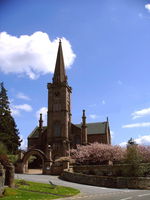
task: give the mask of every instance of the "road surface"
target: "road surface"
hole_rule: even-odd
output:
[[[64,181],[59,179],[58,176],[41,175],[31,174],[17,174],[14,176],[18,179],[22,179],[30,181],[46,183],[49,183],[49,179],[53,183],[57,185],[61,185],[75,188],[79,189],[81,193],[78,195],[73,197],[65,198],[61,198],[64,200],[150,200],[150,190],[143,190],[123,189],[115,189],[99,187],[86,185],[80,184]]]

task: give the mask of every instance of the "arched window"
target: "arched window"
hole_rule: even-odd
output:
[[[54,125],[54,136],[58,137],[61,136],[61,126],[59,122],[55,122]]]

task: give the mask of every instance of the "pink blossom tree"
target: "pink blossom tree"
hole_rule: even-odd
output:
[[[76,163],[85,164],[102,164],[106,162],[107,161],[117,162],[132,163],[150,162],[150,146],[132,145],[131,144],[130,148],[125,148],[115,145],[115,146],[104,144],[96,143],[92,143],[90,144],[85,146],[83,145],[77,145],[77,148],[75,149],[71,149],[70,153],[72,158],[75,159]]]
[[[141,159],[141,162],[150,162],[150,146],[143,146],[139,145],[138,147],[137,145],[137,149]]]
[[[72,149],[70,153],[71,153],[71,157],[76,160],[77,163],[86,164],[101,164],[107,161],[119,161],[123,159],[124,159],[125,149],[120,147],[121,146],[115,146],[103,144],[97,143],[93,143],[85,146],[81,145],[79,145],[78,144],[77,149]]]

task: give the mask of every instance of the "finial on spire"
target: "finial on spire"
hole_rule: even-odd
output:
[[[106,119],[107,119],[107,123],[108,121],[108,115]]]
[[[59,38],[59,43],[61,43],[61,38]]]
[[[40,113],[39,126],[40,130],[41,129],[43,128],[43,124],[42,113]]]
[[[42,113],[40,113],[40,118],[42,121]]]
[[[85,117],[85,110],[83,110],[83,117]]]

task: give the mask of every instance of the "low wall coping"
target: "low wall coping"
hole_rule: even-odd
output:
[[[113,177],[105,176],[89,175],[78,173],[70,172],[66,170],[65,169],[60,178],[61,178],[68,181],[84,184],[90,185],[103,187],[118,188],[122,188],[139,189],[150,189],[150,177]]]

